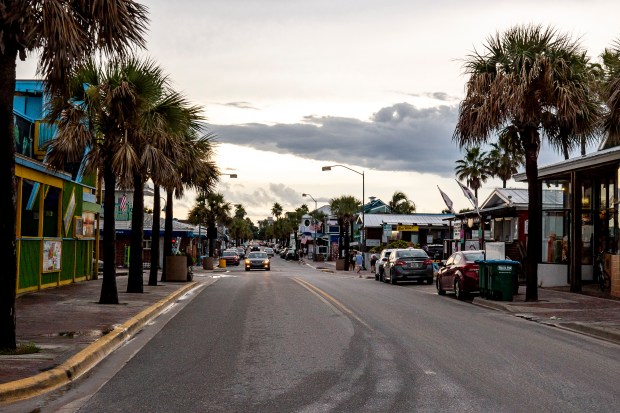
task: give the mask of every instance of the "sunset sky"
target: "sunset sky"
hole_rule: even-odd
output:
[[[300,195],[309,192],[321,206],[336,196],[351,195],[362,198],[362,177],[342,167],[323,173],[320,166],[342,164],[365,174],[365,197],[375,196],[387,202],[395,191],[402,191],[415,202],[418,212],[440,212],[445,207],[437,186],[450,196],[456,210],[470,206],[454,179],[454,163],[464,155],[452,140],[459,103],[464,95],[463,59],[475,49],[481,50],[489,36],[518,24],[547,24],[578,39],[593,60],[620,37],[617,20],[620,13],[620,1],[497,1],[337,0],[259,0],[153,0],[144,2],[151,14],[146,56],[155,59],[170,76],[175,88],[185,94],[192,103],[202,106],[211,128],[218,136],[217,162],[224,172],[238,174],[238,180],[223,176],[218,190],[233,204],[242,203],[252,220],[267,218],[275,201],[289,211],[305,203],[313,210],[314,202]],[[18,79],[35,78],[36,55],[17,65]],[[186,198],[175,203],[175,216],[182,219],[195,200],[190,191]],[[546,147],[539,156],[540,166],[562,159]],[[500,181],[490,180],[484,184],[479,196],[483,201]],[[510,181],[509,186],[525,187]]]

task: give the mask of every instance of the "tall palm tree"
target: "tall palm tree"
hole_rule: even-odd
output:
[[[336,216],[340,227],[339,246],[339,258],[345,258],[345,270],[349,270],[349,261],[346,254],[348,253],[350,246],[350,224],[354,221],[356,213],[361,209],[361,202],[352,196],[342,196],[337,198],[331,199],[330,206],[332,214]]]
[[[271,211],[275,218],[278,220],[282,214],[283,210],[282,206],[278,203],[274,203],[272,208]]]
[[[395,191],[391,199],[388,203],[390,210],[392,214],[411,214],[415,212],[416,208],[415,203],[408,198],[403,192],[399,191]]]
[[[220,175],[220,171],[213,160],[215,153],[215,136],[212,132],[204,131],[201,125],[196,121],[192,120],[185,132],[174,146],[167,148],[167,157],[173,161],[178,171],[175,176],[171,176],[164,186],[167,193],[164,238],[164,257],[171,255],[172,251],[173,207],[173,198],[182,199],[185,187],[208,193],[213,191]],[[164,259],[161,281],[166,281],[166,263]]]
[[[474,190],[475,197],[478,198],[478,190],[490,175],[488,162],[487,153],[481,150],[480,147],[472,147],[466,149],[465,159],[457,160],[455,170],[457,178],[462,181],[465,180],[467,186]]]
[[[582,137],[593,138],[596,124],[601,117],[601,107],[592,88],[594,77],[588,65],[588,60],[578,42],[552,28],[529,26],[516,26],[489,38],[482,54],[476,51],[466,59],[465,70],[468,77],[466,95],[460,106],[456,129],[452,138],[462,147],[469,147],[486,143],[492,133],[498,133],[508,125],[514,127],[516,132],[514,138],[525,151],[525,167],[528,184],[529,208],[529,227],[526,266],[527,281],[526,300],[538,300],[538,288],[537,266],[541,257],[542,217],[538,186],[538,156],[543,136],[555,147],[565,141],[581,141]]]
[[[86,7],[84,2],[64,2],[62,7],[43,7],[43,1],[4,0],[0,6],[0,26],[2,30],[0,37],[0,136],[12,136],[13,124],[13,99],[16,83],[16,60],[25,60],[29,51],[40,51],[39,72],[45,81],[47,92],[53,96],[66,96],[65,81],[70,69],[97,50],[107,56],[123,55],[133,46],[143,47],[148,12],[145,7],[131,0],[113,0],[98,3],[97,7]],[[0,348],[15,348],[15,297],[17,274],[17,261],[15,245],[16,210],[15,161],[15,145],[13,139],[0,139],[0,187],[5,195],[0,198],[0,210],[4,211],[0,225],[0,259],[4,268],[0,277]]]
[[[497,142],[491,144],[491,149],[488,156],[488,170],[491,176],[500,178],[503,184],[503,188],[506,188],[506,183],[517,172],[519,167],[524,164],[525,160],[523,150],[518,144],[518,137],[509,135],[516,132],[508,129],[501,133]]]
[[[214,243],[217,233],[217,224],[222,224],[227,225],[230,221],[231,204],[224,201],[224,196],[220,193],[208,192],[210,193],[199,193],[196,199],[196,204],[192,207],[188,213],[188,221],[195,225],[201,224],[207,226],[207,236],[209,240],[208,254],[210,258],[214,256]]]
[[[603,128],[608,136],[605,147],[616,146],[620,145],[620,50],[620,38],[614,42],[610,48],[606,48],[602,55],[605,69],[604,78],[602,84],[602,95],[608,109],[608,111],[603,121]]]

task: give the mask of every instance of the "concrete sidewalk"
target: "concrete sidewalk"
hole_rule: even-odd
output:
[[[159,282],[157,286],[147,286],[148,270],[144,271],[144,294],[126,294],[127,278],[126,273],[117,273],[116,281],[120,305],[98,305],[102,279],[82,282],[20,295],[16,301],[17,325],[16,332],[18,344],[34,343],[40,349],[39,353],[16,356],[0,356],[0,405],[46,392],[68,383],[90,369],[140,329],[146,323],[187,292],[201,283],[215,281],[207,275],[221,270],[207,271],[194,266],[194,282]]]

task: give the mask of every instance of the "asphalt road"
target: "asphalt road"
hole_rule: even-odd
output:
[[[456,411],[463,412],[602,412],[615,411],[620,404],[620,346],[524,320],[436,294],[433,285],[394,286],[356,277],[353,273],[325,273],[275,257],[270,272],[252,271],[234,268],[168,315],[168,319],[148,328],[123,350],[126,355],[113,357],[74,389],[66,389],[63,398],[81,392],[64,411],[95,412],[420,412]]]

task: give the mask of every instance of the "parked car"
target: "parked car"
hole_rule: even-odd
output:
[[[298,260],[299,257],[298,256],[297,252],[294,248],[290,248],[286,250],[285,259],[288,260]]]
[[[249,271],[252,269],[263,269],[269,271],[270,269],[270,260],[266,252],[256,251],[251,251],[248,255],[244,261],[245,265],[245,270]]]
[[[265,253],[267,253],[268,257],[271,258],[274,256],[274,252],[273,248],[267,247],[265,247],[264,250]]]
[[[384,282],[384,265],[387,261],[390,253],[396,249],[385,249],[383,250],[382,250],[377,261],[375,265],[375,280]]]
[[[226,250],[222,252],[221,258],[225,260],[227,266],[229,265],[233,265],[237,266],[240,264],[240,260],[237,249],[232,249],[230,250]]]
[[[384,281],[393,284],[400,282],[422,282],[426,281],[429,285],[433,283],[433,263],[429,256],[423,249],[408,248],[406,249],[397,249],[391,252],[388,260],[384,266]]]
[[[448,259],[445,264],[440,264],[440,268],[437,274],[436,281],[437,294],[443,295],[448,291],[454,291],[457,299],[463,299],[471,293],[479,291],[479,266],[475,261],[484,259],[484,251],[480,250],[473,250],[469,251],[461,251],[453,253]]]
[[[242,247],[238,247],[237,249],[240,259],[244,259],[246,254],[245,253],[245,249]]]
[[[442,244],[429,244],[423,247],[423,248],[427,253],[432,260],[437,261],[441,261],[443,257],[443,251],[444,249]]]

